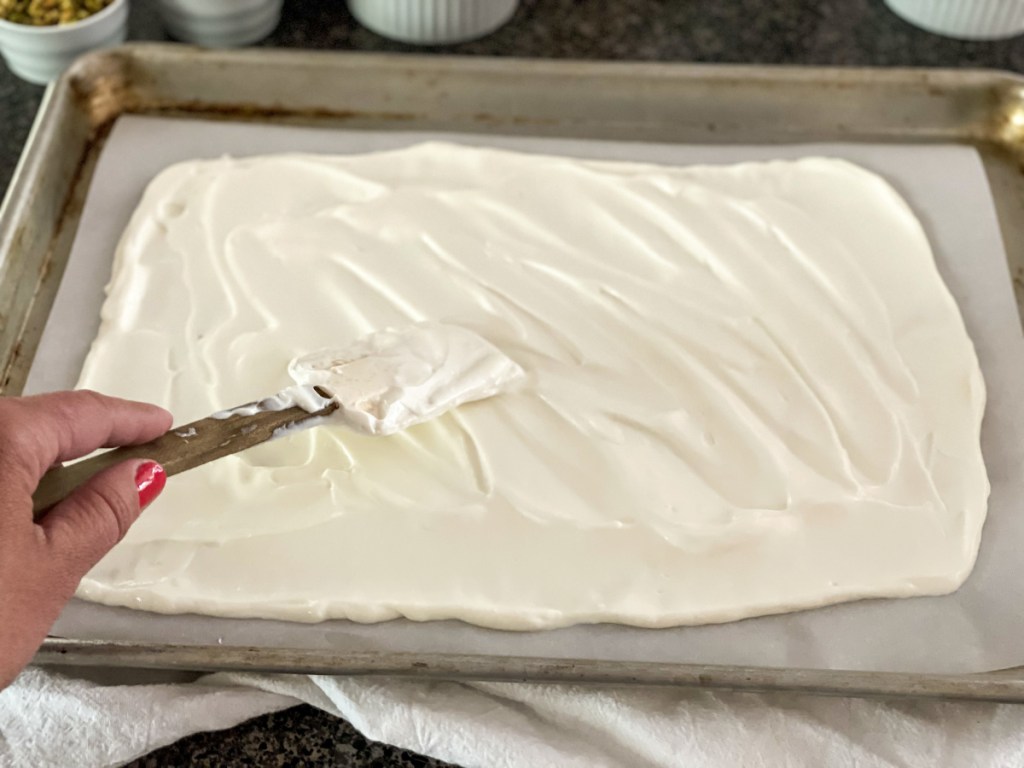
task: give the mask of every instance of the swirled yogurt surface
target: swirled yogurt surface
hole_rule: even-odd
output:
[[[431,143],[396,151],[343,157],[289,155],[176,164],[152,182],[120,243],[99,332],[79,385],[164,404],[181,423],[286,387],[289,359],[377,329],[430,321],[456,325],[485,337],[525,372],[517,387],[387,437],[361,435],[331,424],[299,432],[172,479],[162,497],[80,585],[81,598],[149,610],[311,621],[457,618],[489,627],[524,629],[606,621],[653,627],[725,621],[866,597],[940,594],[955,590],[968,576],[977,554],[989,487],[978,443],[985,391],[973,348],[914,213],[883,179],[849,163],[828,158],[691,168],[573,160]]]

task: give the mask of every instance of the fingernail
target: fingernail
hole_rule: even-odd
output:
[[[140,465],[136,470],[135,479],[139,500],[140,510],[146,508],[162,491],[166,483],[166,473],[162,466],[156,462],[149,461]]]

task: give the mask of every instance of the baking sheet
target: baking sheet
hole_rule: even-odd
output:
[[[990,395],[982,441],[993,489],[978,566],[965,586],[953,596],[899,600],[874,600],[717,626],[655,630],[599,625],[529,633],[499,632],[448,621],[419,624],[402,620],[367,626],[341,621],[312,625],[188,616],[160,616],[72,601],[53,630],[64,637],[165,643],[247,645],[353,651],[483,654],[590,659],[938,673],[974,672],[1024,664],[1024,575],[1016,567],[1016,554],[1024,542],[1024,516],[1017,508],[1024,500],[1024,412],[1019,395],[1024,383],[1024,346],[995,213],[980,161],[973,149],[954,146],[805,145],[801,146],[699,146],[405,133],[372,133],[124,116],[116,124],[98,164],[65,276],[31,371],[26,392],[72,387],[96,327],[113,249],[146,183],[167,165],[183,159],[289,151],[348,153],[403,146],[431,138],[583,157],[688,164],[698,162],[718,163],[822,154],[847,158],[886,176],[910,202],[929,233],[941,272],[957,299],[977,348]]]

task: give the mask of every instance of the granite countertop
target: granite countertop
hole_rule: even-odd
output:
[[[879,0],[728,0],[525,0],[511,22],[490,37],[473,43],[429,49],[439,53],[502,56],[738,63],[873,66],[977,67],[1024,71],[1024,38],[990,43],[959,42],[923,33],[892,15]],[[347,723],[303,705],[250,721],[230,730],[193,736],[136,761],[132,766],[333,765],[358,766],[441,766],[445,764],[406,751],[369,742]],[[282,23],[264,45],[323,49],[408,52],[425,50],[388,41],[357,26],[341,0],[286,0]],[[0,187],[6,189],[43,91],[17,80],[0,64]],[[142,40],[165,40],[152,0],[134,0],[129,37]]]

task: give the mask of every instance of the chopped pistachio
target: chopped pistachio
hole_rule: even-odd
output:
[[[37,26],[48,26],[73,23],[84,19],[102,10],[114,0],[0,0],[0,19],[15,23]]]

